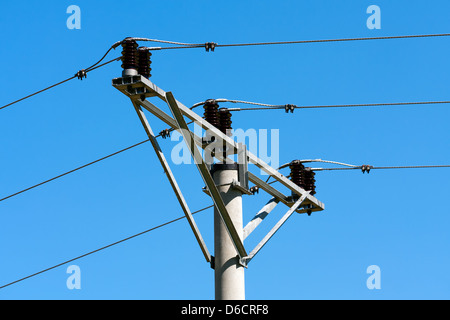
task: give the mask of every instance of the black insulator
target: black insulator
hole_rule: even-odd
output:
[[[140,48],[139,50],[138,48],[138,73],[148,79],[151,77],[151,70],[152,70],[150,66],[151,64],[151,56],[152,56],[151,52],[147,49]]]
[[[311,195],[315,195],[316,193],[315,188],[316,190],[315,181],[316,183],[315,177],[315,173],[309,168],[304,171],[303,172],[303,188],[307,191],[311,191],[310,193]]]
[[[213,100],[208,100],[204,105],[204,111],[205,109],[204,115],[204,119],[212,125],[217,128],[219,128],[220,124],[219,113],[218,108],[219,110],[219,105]]]
[[[220,110],[219,108],[219,125],[218,129],[223,133],[226,134],[232,129],[231,124],[232,126],[231,116],[232,116],[230,111],[229,110],[225,108],[221,108]]]
[[[315,173],[309,168],[305,168],[301,162],[297,161],[293,161],[290,165],[291,173],[291,181],[302,188],[307,191],[311,191],[311,195],[316,194],[315,177]]]
[[[302,185],[303,178],[303,174],[302,173],[305,169],[305,168],[302,163],[301,163],[297,161],[293,161],[290,165],[291,173],[291,181],[297,185],[300,186]]]
[[[138,58],[137,49],[138,45],[136,41],[131,39],[125,39],[122,43],[123,50],[122,53],[122,57],[121,59],[123,63],[122,66],[123,69],[133,69],[138,70]]]

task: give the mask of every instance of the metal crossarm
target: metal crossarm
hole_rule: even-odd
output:
[[[291,208],[294,204],[291,197],[285,195],[276,189],[271,185],[267,183],[252,173],[248,172],[249,180],[253,182],[257,186],[282,203]],[[303,213],[321,211],[323,210],[323,204],[318,201],[321,206],[318,206],[307,198],[303,203],[301,207],[296,209],[296,213]],[[307,209],[302,208],[307,206]]]
[[[172,94],[161,89],[144,77],[138,75],[113,79],[113,86],[132,100],[141,119],[145,119],[141,107],[152,114],[172,128],[181,132],[210,195],[231,239],[234,247],[239,257],[240,263],[245,267],[294,212],[301,213],[308,213],[325,210],[324,204],[302,188],[247,150],[244,151],[242,146],[190,109],[175,99]],[[247,179],[255,185],[273,197],[246,226],[243,230],[242,240],[234,225],[206,164],[198,148],[206,149],[210,147],[203,143],[203,139],[189,130],[184,117],[188,118],[217,139],[223,142],[222,146],[228,150],[227,154],[237,154],[243,169],[234,186],[247,191]],[[242,242],[264,219],[275,207],[280,202],[289,207],[289,211],[284,216],[248,256]],[[254,174],[247,170],[247,163],[255,165],[290,191],[292,195],[287,196],[280,191]],[[173,117],[145,99],[150,97],[156,97],[168,104]],[[212,260],[195,225],[194,219],[190,219],[191,227],[195,234],[205,256],[208,261]],[[227,162],[231,160],[222,152],[215,152],[214,157],[220,161]],[[178,187],[173,188],[179,192],[179,200],[186,213],[189,209],[185,205]],[[160,151],[159,146],[154,144],[155,151]]]
[[[218,211],[225,225],[237,252],[241,258],[247,256],[247,254],[242,241],[231,219],[220,194],[216,186],[207,166],[203,160],[196,146],[192,141],[191,132],[188,128],[177,102],[171,92],[167,92],[166,95],[168,104],[181,131],[185,142],[190,150],[195,163],[208,189]]]
[[[133,105],[146,132],[154,149],[168,179],[181,206],[186,217],[207,262],[211,262],[211,256],[204,241],[185,200],[173,174],[159,145],[156,139],[149,123],[144,113],[139,104],[132,100]]]
[[[166,93],[146,78],[139,75],[136,76],[113,79],[113,86],[129,97],[142,100],[136,100],[140,105],[170,126],[175,129],[180,128],[173,122],[175,120],[147,101],[143,101],[142,98],[151,97],[157,97],[166,102]],[[312,195],[308,194],[305,190],[298,186],[250,152],[247,151],[248,161],[256,166],[268,174],[292,192],[300,196],[307,194],[304,205],[310,207],[307,209],[301,209],[296,212],[302,213],[310,211],[321,211],[325,209],[325,205]],[[176,101],[182,115],[194,121],[204,129],[207,130],[226,143],[227,147],[231,148],[237,152],[238,146],[236,142],[206,121],[201,117],[178,101]],[[277,195],[273,195],[275,189],[249,172],[249,180],[256,185],[289,206],[294,203],[281,193],[277,191]],[[215,155],[217,159],[223,160],[221,153]],[[193,135],[197,145],[200,138]]]

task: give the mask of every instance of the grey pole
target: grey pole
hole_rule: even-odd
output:
[[[215,300],[245,300],[245,285],[244,272],[245,268],[239,263],[239,257],[234,245],[218,211],[215,208],[214,217],[214,245],[215,257],[214,261],[215,279]],[[242,193],[231,186],[233,180],[238,181],[238,164],[227,164],[217,163],[212,166],[211,173],[225,204],[226,208],[242,241],[243,238]]]

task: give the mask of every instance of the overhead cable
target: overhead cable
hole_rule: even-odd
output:
[[[45,269],[27,276],[9,283],[4,285],[0,286],[0,289],[3,289],[7,287],[25,280],[36,276],[54,269],[72,262],[88,256],[106,249],[117,245],[124,242],[140,236],[148,233],[155,230],[171,224],[186,218],[187,217],[183,216],[178,218],[149,229],[134,235],[118,241],[105,246],[74,258]],[[209,206],[194,212],[192,212],[192,215],[199,213],[208,209],[214,207],[214,205]]]
[[[104,63],[100,65],[95,64],[87,69],[83,69],[79,71],[73,76],[66,79],[50,86],[19,99],[0,107],[0,110],[8,107],[22,101],[53,88],[65,83],[76,78],[80,79],[81,80],[86,77],[88,73],[94,70],[111,63],[115,61],[117,61],[121,59],[121,57],[119,57]]]
[[[229,102],[247,104],[260,106],[262,107],[238,108],[227,108],[230,112],[249,111],[276,110],[282,110],[290,111],[294,109],[308,109],[331,108],[341,108],[364,107],[369,107],[392,106],[403,106],[426,105],[431,105],[450,104],[450,101],[446,100],[438,101],[429,101],[407,102],[380,103],[360,104],[350,104],[328,105],[321,105],[299,106],[291,104],[281,105],[273,105],[261,103],[244,101],[237,100],[221,99],[214,99],[214,101],[219,102]],[[205,103],[196,103],[191,109]]]
[[[450,33],[444,33],[440,34],[434,34],[412,35],[391,36],[373,37],[344,38],[336,39],[303,40],[295,41],[262,42],[246,43],[222,44],[212,42],[208,42],[204,44],[186,44],[182,46],[156,47],[148,49],[155,50],[171,50],[176,49],[199,48],[206,48],[207,51],[214,51],[215,48],[226,47],[234,47],[257,46],[279,45],[298,44],[319,43],[340,42],[359,41],[382,40],[402,39],[421,38],[446,37],[450,36]]]
[[[311,168],[312,171],[328,171],[349,170],[353,170],[357,169],[363,170],[365,169],[374,170],[399,169],[419,169],[440,168],[450,168],[450,165],[427,165],[405,166],[383,166],[375,167],[377,166],[362,165],[364,166],[348,167],[326,168]]]

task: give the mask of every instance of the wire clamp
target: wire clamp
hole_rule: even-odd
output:
[[[373,166],[367,165],[362,165],[361,168],[363,174],[367,172],[369,175],[371,168],[372,170]]]
[[[287,104],[286,106],[285,104],[285,109],[286,113],[294,113],[294,111],[296,107],[295,105]]]
[[[258,186],[254,186],[250,188],[249,191],[254,195],[258,193],[259,193],[259,188]]]
[[[206,104],[217,104],[216,100],[214,99],[208,99],[203,103]]]
[[[168,129],[164,129],[166,130],[163,130],[160,132],[160,136],[164,139],[168,138],[169,136],[170,138],[170,130]]]
[[[83,78],[87,78],[87,73],[85,69],[83,69],[79,71],[74,75],[80,80],[83,80]]]
[[[205,43],[205,48],[208,53],[211,50],[213,53],[217,45],[217,43],[211,42],[207,42],[209,43]]]

